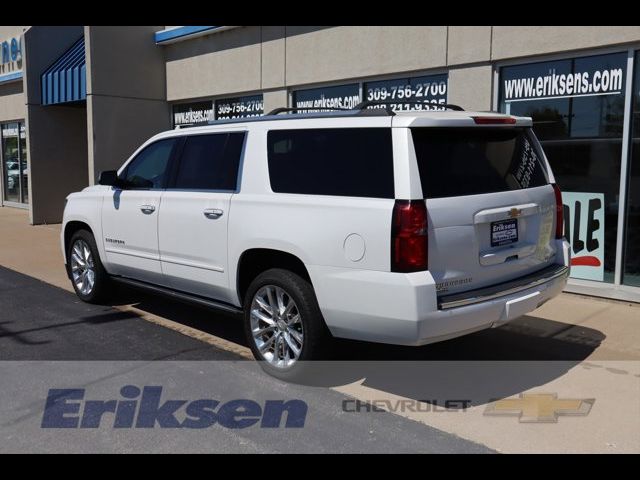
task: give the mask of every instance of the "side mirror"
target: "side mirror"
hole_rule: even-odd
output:
[[[117,174],[117,171],[113,170],[107,171],[101,171],[99,176],[98,183],[101,185],[109,186],[120,187],[122,183]]]

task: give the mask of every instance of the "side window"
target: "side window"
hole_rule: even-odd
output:
[[[240,132],[200,135],[191,135],[186,137],[185,144],[181,154],[175,184],[171,188],[193,190],[223,190],[234,191],[237,187],[238,173],[245,133]]]
[[[383,198],[394,198],[394,182],[391,128],[344,128],[342,129],[317,129],[273,130],[268,133],[268,162],[271,187],[274,192],[285,193]]]
[[[123,177],[131,189],[159,189],[163,188],[168,171],[168,166],[172,151],[176,141],[175,139],[164,139],[156,142],[148,146],[137,155],[129,164],[126,168]]]

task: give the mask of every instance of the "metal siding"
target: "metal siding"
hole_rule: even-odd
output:
[[[47,105],[59,104],[80,101],[86,99],[86,66],[84,38],[80,38],[77,42],[50,66],[41,76],[42,104]]]

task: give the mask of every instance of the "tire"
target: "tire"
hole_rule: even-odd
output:
[[[276,268],[268,270],[257,276],[249,286],[244,302],[244,325],[246,337],[254,356],[264,370],[272,376],[288,381],[300,381],[310,370],[311,361],[324,359],[328,355],[332,337],[323,319],[312,285],[306,280],[291,271]],[[270,325],[254,313],[255,309],[264,318],[273,318],[268,309],[261,306],[257,299],[258,296],[268,308],[274,303],[268,301],[270,288],[276,305],[278,294],[283,293],[282,302],[288,307],[293,299],[294,305],[289,312],[278,321],[274,321],[272,330],[259,337],[254,336],[254,330],[266,329]],[[284,359],[278,366],[274,346],[278,340],[269,340],[278,333],[280,334],[280,345],[282,349],[287,349],[290,357],[294,357],[295,353],[291,345],[300,347],[296,360],[287,365]],[[296,311],[300,321],[295,321]],[[259,342],[266,351],[260,349]],[[302,333],[302,344],[299,340]]]
[[[89,303],[101,303],[107,298],[110,291],[110,279],[101,261],[93,234],[86,230],[79,230],[72,235],[68,246],[67,257],[67,266],[71,279],[72,284],[77,296],[83,301]],[[85,283],[79,284],[78,271],[77,267],[79,263],[72,255],[81,253],[80,259],[89,265],[88,269],[80,268],[80,278],[83,271],[91,270],[93,274],[87,273],[87,279],[93,278],[93,284],[91,288],[85,288]],[[87,249],[90,255],[89,262],[86,262],[87,258]]]

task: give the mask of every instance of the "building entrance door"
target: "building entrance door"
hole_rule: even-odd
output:
[[[29,174],[28,161],[26,151],[26,134],[23,122],[13,122],[0,125],[0,130],[1,140],[3,196],[3,203],[27,204],[29,200],[28,191],[28,178]]]

